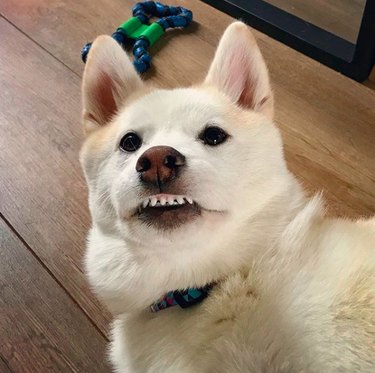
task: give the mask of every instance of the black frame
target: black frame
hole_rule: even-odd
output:
[[[312,24],[262,0],[201,0],[238,19],[242,19],[251,26],[318,61],[357,81],[361,82],[367,79],[375,63],[375,0],[367,0],[366,3],[356,45],[342,38]]]

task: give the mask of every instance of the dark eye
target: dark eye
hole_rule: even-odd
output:
[[[210,127],[207,127],[202,133],[200,137],[204,142],[206,144],[211,146],[215,146],[223,142],[227,139],[228,136],[226,132],[222,129],[218,127],[214,126]]]
[[[140,148],[142,141],[140,137],[135,133],[134,132],[130,132],[123,136],[121,140],[119,145],[121,150],[128,152],[133,152]]]

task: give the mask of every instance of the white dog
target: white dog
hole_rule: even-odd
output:
[[[89,201],[93,224],[89,234],[86,261],[87,274],[94,291],[114,315],[110,357],[116,372],[375,372],[375,221],[351,221],[325,218],[320,196],[307,200],[295,178],[288,170],[284,159],[281,137],[273,122],[273,99],[267,68],[254,38],[246,25],[236,22],[229,27],[223,36],[205,81],[199,86],[170,90],[153,89],[144,85],[121,47],[109,37],[99,36],[91,49],[83,79],[83,120],[87,136],[81,152],[81,160],[89,188]]]

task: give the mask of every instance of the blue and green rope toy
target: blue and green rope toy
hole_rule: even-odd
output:
[[[179,28],[186,28],[192,21],[193,15],[191,11],[182,7],[167,6],[155,1],[144,1],[136,4],[132,9],[133,17],[128,20],[119,26],[117,30],[112,34],[112,38],[116,40],[122,47],[132,46],[132,51],[135,58],[133,62],[135,68],[140,74],[145,72],[151,67],[151,57],[147,49],[156,42],[168,29]],[[86,64],[87,56],[91,47],[92,43],[87,43],[83,48],[81,53],[82,61]],[[156,22],[149,24],[150,18],[154,17],[160,18]]]

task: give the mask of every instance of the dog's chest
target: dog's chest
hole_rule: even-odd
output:
[[[154,313],[146,311],[141,315],[132,316],[115,323],[115,344],[121,343],[126,351],[121,356],[129,356],[131,361],[131,368],[135,371],[169,371],[174,372],[209,371],[223,358],[219,355],[224,353],[227,345],[235,342],[241,329],[251,315],[251,311],[256,305],[258,296],[253,283],[247,278],[240,275],[236,275],[228,281],[214,288],[208,298],[198,305],[187,309],[182,309],[177,306]]]

